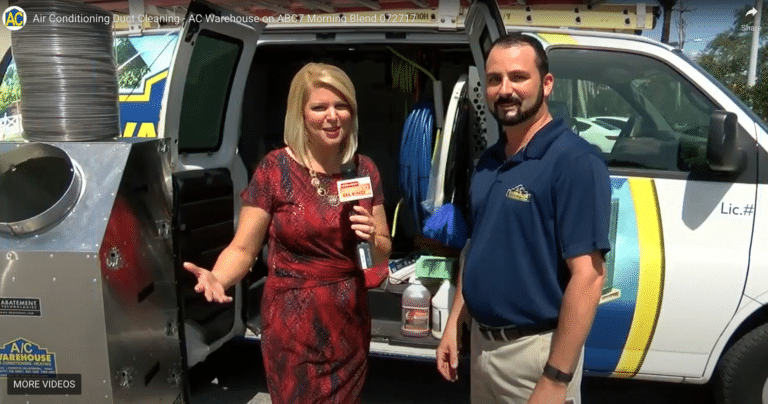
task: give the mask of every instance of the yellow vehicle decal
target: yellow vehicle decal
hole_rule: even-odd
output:
[[[636,212],[639,248],[639,275],[636,306],[629,334],[624,349],[614,373],[615,377],[629,378],[635,376],[641,367],[651,344],[658,320],[663,297],[664,268],[664,253],[662,227],[658,198],[655,185],[652,179],[645,179],[633,178],[629,180],[632,197]]]
[[[135,137],[157,137],[155,126],[152,122],[142,122],[138,132]],[[134,133],[136,129],[138,122],[126,122],[125,127],[121,136],[124,137],[134,137]]]

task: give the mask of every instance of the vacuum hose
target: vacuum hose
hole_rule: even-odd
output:
[[[434,122],[434,116],[432,104],[425,102],[415,104],[404,125],[401,141],[399,161],[400,161],[399,180],[400,186],[405,194],[405,200],[412,210],[417,226],[421,228],[426,213],[421,203],[427,196],[430,174],[432,137]]]

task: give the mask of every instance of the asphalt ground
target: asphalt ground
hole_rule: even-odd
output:
[[[270,404],[262,364],[262,358],[259,344],[252,340],[242,339],[232,341],[210,356],[206,362],[193,368],[191,372],[192,404]],[[459,380],[454,383],[447,382],[439,375],[433,362],[415,362],[373,357],[369,362],[369,372],[362,398],[363,404],[443,404],[448,403],[469,404],[469,373],[467,363],[462,363],[459,370]],[[633,380],[611,379],[592,377],[585,377],[582,386],[582,400],[584,404],[714,404],[711,387],[707,385],[691,385]]]

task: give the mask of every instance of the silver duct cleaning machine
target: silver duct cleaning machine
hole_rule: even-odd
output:
[[[182,356],[171,231],[172,198],[170,160],[166,140],[157,139],[138,141],[0,143],[0,403],[183,403]]]

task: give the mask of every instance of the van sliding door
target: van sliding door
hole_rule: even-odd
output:
[[[195,1],[190,4],[179,39],[164,100],[165,114],[160,126],[161,135],[172,139],[174,202],[174,242],[180,312],[183,323],[182,334],[186,344],[187,367],[194,365],[231,338],[244,332],[242,313],[242,292],[239,284],[227,293],[235,299],[231,304],[223,305],[209,303],[192,289],[197,279],[182,268],[182,262],[189,261],[210,269],[218,255],[232,239],[240,206],[238,192],[246,186],[247,176],[246,169],[237,154],[237,146],[240,133],[241,107],[246,82],[258,38],[265,24],[249,24],[247,18],[210,3]]]

